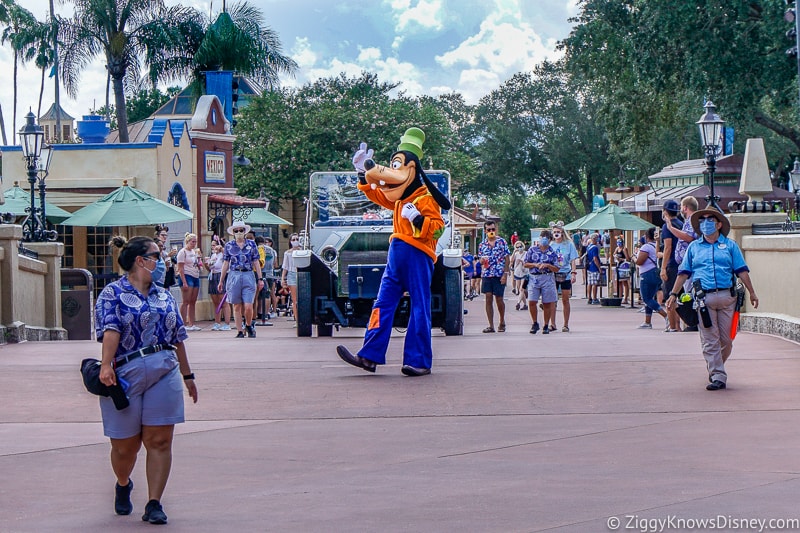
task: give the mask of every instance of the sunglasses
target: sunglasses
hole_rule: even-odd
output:
[[[716,221],[717,220],[715,216],[711,215],[706,215],[708,216],[698,217],[698,220],[702,221],[705,220],[712,220]]]
[[[235,229],[231,231],[234,233],[243,233],[246,231],[243,229]]]
[[[149,259],[153,261],[157,261],[158,258],[160,258],[161,252],[157,251],[141,255],[140,257],[142,257],[146,259]]]

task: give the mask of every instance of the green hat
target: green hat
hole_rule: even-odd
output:
[[[406,130],[405,134],[401,138],[401,142],[397,149],[399,151],[408,151],[413,153],[421,160],[423,156],[422,146],[425,140],[425,134],[420,128],[413,127]]]

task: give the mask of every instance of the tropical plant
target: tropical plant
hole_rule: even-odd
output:
[[[293,74],[298,67],[295,61],[282,54],[282,46],[277,33],[265,24],[263,11],[247,2],[236,2],[229,8],[224,8],[214,21],[208,25],[199,41],[194,34],[187,34],[187,40],[198,44],[192,51],[192,80],[202,87],[206,71],[226,70],[250,77],[264,88],[271,89],[278,87],[280,74]],[[164,70],[169,72],[169,66],[165,66]],[[180,65],[175,65],[180,73]]]
[[[11,0],[0,0],[0,29],[10,21],[9,15],[9,11],[10,7],[14,2]],[[0,103],[0,133],[2,137],[3,146],[7,144],[7,140],[6,135],[4,118],[3,117],[2,106]]]
[[[60,33],[63,44],[59,52],[60,68],[65,89],[73,97],[77,95],[81,71],[98,55],[103,54],[113,87],[120,137],[120,142],[129,142],[125,84],[135,83],[140,77],[143,67],[149,67],[149,78],[155,79],[159,66],[173,63],[186,64],[186,35],[197,35],[201,30],[201,16],[193,9],[180,6],[165,7],[163,0],[73,0],[75,7],[74,17],[60,21]],[[162,75],[167,78],[175,71],[165,70]]]
[[[16,4],[11,3],[4,10],[8,20],[7,25],[0,36],[0,42],[10,44],[13,51],[13,95],[12,142],[16,144],[16,127],[18,92],[18,67],[20,62],[24,63],[34,58],[36,54],[36,36],[40,32],[39,23],[30,11]]]

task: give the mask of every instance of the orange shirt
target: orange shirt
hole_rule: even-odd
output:
[[[380,189],[372,189],[369,184],[363,185],[359,183],[358,188],[365,193],[368,199],[380,206],[393,210],[393,233],[391,238],[398,238],[428,254],[436,262],[436,243],[444,228],[444,221],[441,215],[440,207],[429,193],[427,187],[423,186],[416,191],[408,198],[394,202],[389,201]],[[413,203],[424,218],[423,228],[418,229],[408,220],[401,216],[402,207],[407,203]]]

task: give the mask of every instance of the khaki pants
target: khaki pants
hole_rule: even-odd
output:
[[[736,297],[731,295],[729,290],[708,293],[705,300],[713,325],[709,328],[704,327],[701,318],[698,326],[704,358],[706,359],[709,376],[712,381],[717,380],[724,383],[728,380],[724,365],[732,351],[732,341],[730,333],[735,307]]]

